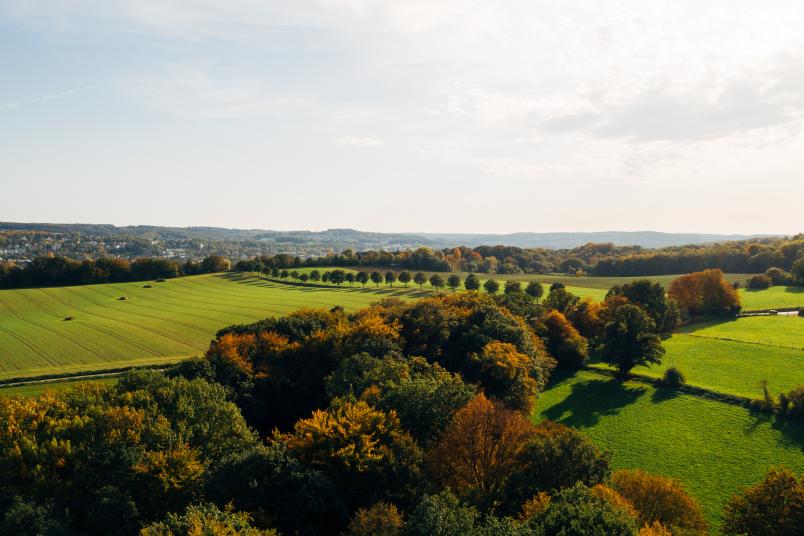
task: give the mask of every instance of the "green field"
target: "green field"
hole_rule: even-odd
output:
[[[575,427],[588,434],[598,446],[612,453],[614,468],[639,468],[681,479],[702,504],[708,519],[714,524],[719,524],[725,502],[738,488],[760,481],[768,467],[783,464],[798,472],[804,472],[804,427],[763,415],[755,415],[740,407],[631,382],[622,383],[590,371],[582,371],[572,375],[556,375],[537,403],[537,419],[549,419]]]
[[[743,310],[747,311],[754,310],[762,310],[778,308],[783,308],[804,307],[804,287],[800,286],[775,286],[764,290],[758,290],[740,289],[740,294]]]
[[[240,274],[232,273],[184,277],[161,283],[130,283],[0,291],[0,378],[32,376],[138,365],[167,363],[202,353],[217,330],[234,323],[246,323],[274,315],[280,315],[305,307],[332,307],[339,304],[349,310],[359,309],[385,297],[414,298],[423,295],[418,289],[386,288],[320,288],[283,285]]]
[[[666,353],[661,364],[648,367],[636,367],[632,372],[660,378],[666,369],[672,366],[681,369],[689,384],[721,392],[759,399],[762,395],[761,381],[766,380],[771,394],[785,393],[800,385],[804,385],[804,318],[779,316],[775,317],[766,316],[741,318],[735,320],[694,324],[686,327],[663,341]],[[607,368],[604,364],[596,362],[594,366]]]
[[[62,391],[70,389],[81,383],[91,383],[112,385],[117,382],[117,377],[110,377],[108,378],[102,378],[87,380],[80,380],[58,381],[42,383],[34,383],[23,385],[7,387],[0,387],[0,396],[19,396],[33,398],[50,391]]]

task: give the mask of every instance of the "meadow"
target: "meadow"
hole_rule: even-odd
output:
[[[783,464],[795,471],[804,472],[804,427],[762,414],[753,414],[741,407],[692,396],[635,382],[621,382],[591,371],[580,371],[573,374],[557,373],[537,403],[536,420],[548,419],[574,427],[589,435],[599,447],[612,453],[613,467],[618,468],[641,468],[656,473],[678,478],[701,503],[710,524],[719,524],[726,501],[740,488],[760,481],[768,467]]]
[[[804,384],[804,318],[783,316],[779,317],[764,316],[740,318],[730,321],[702,323],[686,326],[662,341],[666,352],[660,365],[640,366],[633,369],[634,373],[660,378],[668,367],[676,367],[681,370],[689,384],[723,393],[760,399],[763,393],[761,383],[766,380],[770,394],[786,393],[796,387]],[[610,368],[599,361],[593,361],[593,367]]]
[[[415,298],[423,294],[416,289],[388,288],[322,288],[290,286],[235,273],[183,277],[160,283],[150,282],[91,285],[76,287],[42,288],[0,291],[0,379],[4,378],[98,370],[116,367],[168,363],[203,353],[218,330],[233,323],[246,323],[308,307],[330,308],[339,304],[349,311],[362,308],[385,297]]]

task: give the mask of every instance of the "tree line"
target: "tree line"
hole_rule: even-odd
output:
[[[647,249],[636,246],[616,246],[610,243],[600,244],[591,243],[572,249],[521,248],[510,246],[479,246],[474,248],[460,247],[433,250],[426,248],[393,252],[381,251],[356,252],[350,249],[321,257],[301,258],[286,254],[258,257],[238,263],[243,271],[261,271],[264,267],[286,269],[305,267],[377,267],[440,272],[452,272],[459,271],[490,274],[557,273],[576,275],[631,276],[681,274],[717,268],[728,273],[763,273],[774,267],[787,272],[795,271],[792,266],[804,256],[804,235],[799,234],[789,238],[770,238],[709,244]],[[804,272],[800,277],[790,278],[794,284],[804,284]],[[804,270],[804,261],[798,266]]]
[[[120,258],[109,258],[87,259],[80,261],[58,256],[38,257],[28,264],[20,265],[0,262],[0,288],[14,288],[48,286],[80,285],[98,283],[137,281],[174,278],[183,275],[192,275],[230,270],[231,264],[229,260],[217,255],[209,255],[199,262],[189,260],[183,263],[161,258],[142,257],[131,261]]]

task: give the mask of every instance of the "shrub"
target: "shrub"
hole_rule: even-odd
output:
[[[561,491],[552,498],[549,504],[542,514],[537,515],[527,523],[538,534],[542,534],[546,536],[579,536],[596,535],[619,536],[633,536],[636,532],[636,524],[634,518],[625,510],[614,506],[607,500],[596,495],[587,487],[582,484],[578,483],[574,487]]]
[[[772,284],[771,278],[766,275],[755,275],[750,278],[747,285],[749,289],[756,290],[760,290],[769,288]]]
[[[790,282],[791,278],[790,274],[786,272],[780,268],[776,267],[771,267],[764,273],[771,281],[772,285],[782,285],[786,284]]]
[[[804,386],[799,386],[788,393],[787,398],[789,401],[789,406],[788,415],[800,419],[804,419]]]
[[[678,368],[674,367],[669,367],[664,373],[662,380],[662,384],[669,387],[677,388],[681,387],[686,384],[686,379],[684,375]]]

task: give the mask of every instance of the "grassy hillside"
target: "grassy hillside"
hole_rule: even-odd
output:
[[[762,310],[776,308],[804,307],[804,287],[800,286],[775,286],[768,289],[760,290],[740,289],[740,296],[744,310]]]
[[[213,274],[175,279],[162,283],[130,283],[0,291],[0,378],[80,371],[135,365],[166,363],[203,352],[216,331],[228,325],[253,321],[273,315],[283,314],[305,307],[331,307],[339,305],[351,310],[364,307],[384,297],[414,298],[422,294],[416,289],[351,289],[299,287],[269,282],[239,274]]]
[[[587,434],[602,448],[611,452],[615,468],[643,468],[649,471],[679,478],[700,501],[710,522],[719,523],[725,502],[738,488],[759,481],[768,467],[783,464],[798,472],[804,471],[804,427],[762,415],[754,415],[740,407],[663,390],[633,382],[624,383],[587,371],[582,371],[572,375],[557,375],[537,403],[536,419],[549,419],[578,428]]]

